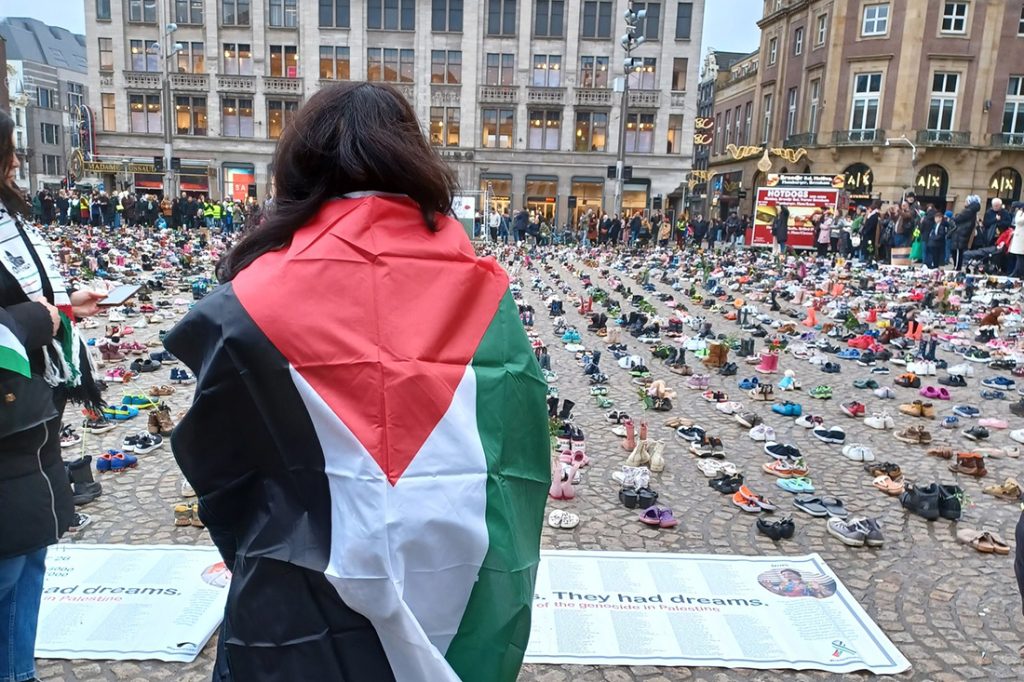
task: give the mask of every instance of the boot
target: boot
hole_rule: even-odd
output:
[[[658,473],[664,471],[665,467],[664,453],[666,446],[663,441],[657,440],[651,442],[648,449],[649,459],[649,467],[651,472]]]
[[[595,349],[592,353],[591,363],[596,367],[598,367],[601,356],[601,351]]]
[[[540,367],[544,370],[550,371],[550,356],[545,349],[539,357]]]
[[[777,302],[776,291],[772,289],[770,296],[770,311],[775,312],[779,311],[780,307]]]
[[[558,414],[558,407],[559,399],[552,397],[547,399],[548,409],[548,414],[551,419],[557,418]],[[155,415],[156,414],[151,414],[151,423]]]
[[[573,463],[582,466],[589,466],[589,459],[586,455],[586,443],[583,431],[578,428],[574,428],[571,437],[571,442],[573,457]]]
[[[161,405],[158,409],[154,411],[159,429],[159,434],[163,436],[170,436],[175,426],[170,414],[170,408],[165,405]]]
[[[648,441],[642,439],[637,442],[635,447],[626,461],[626,466],[638,467],[647,465],[651,460],[648,450]]]
[[[775,353],[767,352],[761,354],[761,363],[755,367],[756,371],[767,374],[777,372],[779,356]]]
[[[648,426],[646,420],[641,420],[640,425],[638,436],[641,441],[646,441],[648,436]]]
[[[626,435],[622,442],[623,449],[630,453],[636,446],[635,427],[633,420],[626,420],[623,424],[626,430]]]
[[[962,514],[962,505],[963,491],[958,485],[948,485],[938,484],[938,515],[945,519],[952,520],[959,520]]]
[[[563,420],[567,420],[571,419],[571,413],[575,403],[567,399],[566,398],[563,402],[561,411],[557,415],[557,417]]]
[[[72,487],[73,497],[73,502],[76,506],[88,504],[98,498],[102,493],[102,487],[100,483],[94,481],[91,466],[92,458],[89,454],[64,464]]]

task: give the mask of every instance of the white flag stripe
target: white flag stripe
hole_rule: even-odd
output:
[[[485,515],[487,467],[476,419],[476,377],[470,365],[459,385],[449,408],[395,486],[391,486],[378,465],[352,433],[293,367],[291,373],[323,447],[332,500],[332,547],[326,575],[347,605],[373,622],[397,679],[403,682],[459,682],[443,655],[457,632],[489,544]],[[409,405],[393,409],[414,409]]]
[[[4,347],[9,348],[28,361],[27,353],[21,343],[10,329],[0,323],[0,347]]]

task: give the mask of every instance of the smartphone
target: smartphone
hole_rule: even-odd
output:
[[[96,303],[100,306],[118,306],[122,305],[136,294],[142,285],[121,285],[108,292],[106,297]]]

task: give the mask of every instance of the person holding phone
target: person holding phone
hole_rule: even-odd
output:
[[[34,650],[47,547],[57,542],[75,519],[70,483],[61,458],[60,439],[61,415],[68,398],[96,408],[103,402],[93,380],[86,349],[70,318],[96,315],[102,294],[78,291],[69,295],[47,243],[36,230],[21,219],[29,211],[14,180],[20,164],[15,153],[13,119],[0,110],[0,345],[6,352],[0,355],[0,499],[4,507],[0,519],[0,682],[18,682],[34,678]]]

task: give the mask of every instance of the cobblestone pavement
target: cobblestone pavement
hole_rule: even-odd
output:
[[[666,472],[653,475],[652,487],[662,493],[659,502],[673,508],[682,525],[668,532],[647,528],[617,502],[617,485],[609,478],[627,456],[589,394],[589,384],[572,357],[554,338],[550,322],[536,291],[530,291],[531,273],[523,273],[525,298],[537,309],[537,328],[548,341],[561,397],[576,400],[576,422],[586,431],[591,465],[574,501],[557,505],[578,512],[583,522],[571,532],[544,528],[544,548],[755,555],[819,553],[914,667],[900,678],[917,680],[1020,679],[1024,673],[1017,649],[1024,641],[1020,602],[1013,576],[1012,558],[981,554],[956,542],[957,524],[946,521],[928,522],[903,512],[897,500],[875,490],[861,466],[842,457],[839,446],[823,444],[790,419],[770,413],[770,404],[743,401],[778,431],[781,439],[799,445],[807,458],[817,488],[844,499],[850,511],[880,518],[887,542],[882,549],[848,548],[827,534],[824,521],[795,512],[797,531],[793,540],[774,543],[756,532],[753,519],[708,486],[682,441],[661,423],[672,415],[694,418],[725,441],[729,460],[744,465],[750,486],[786,503],[789,495],[776,488],[773,478],[758,471],[765,458],[743,428],[683,387],[683,380],[654,359],[649,363],[656,377],[665,379],[681,393],[672,413],[648,413],[652,436],[668,443]],[[171,519],[181,477],[167,446],[140,459],[138,470],[101,476],[105,494],[86,508],[94,522],[69,541],[90,543],[209,544],[209,537],[201,528],[175,528]],[[852,362],[842,362],[842,374],[832,376],[784,354],[780,368],[793,368],[806,388],[824,382],[836,387],[836,399],[816,402],[803,393],[791,398],[847,431],[847,442],[869,443],[881,460],[897,461],[912,480],[953,482],[945,460],[926,456],[924,447],[905,445],[842,414],[838,404],[851,395],[867,404],[869,413],[881,403],[869,392],[852,388],[852,381],[869,373]],[[691,668],[526,665],[520,679],[541,682],[719,680],[825,680],[840,677],[831,674]],[[212,640],[196,661],[188,665],[153,662],[40,661],[38,673],[43,680],[199,681],[209,679],[214,653]],[[974,504],[959,525],[997,530],[1011,543],[1020,508],[982,493],[981,486],[1012,476],[1024,481],[1024,463],[1019,459],[990,459],[986,479],[959,478]],[[609,376],[609,397],[635,417],[642,409],[628,374],[606,353],[601,366]],[[959,395],[982,407],[984,414],[1006,418],[1014,429],[1023,426],[1002,404],[982,401],[977,398],[978,381],[986,372],[980,364],[968,388],[952,389],[954,401],[939,405],[943,417]],[[130,429],[146,427],[141,417],[102,436],[86,436],[85,452],[95,453],[117,445]],[[711,386],[738,395],[737,380],[753,374],[741,363],[737,377],[712,376]],[[588,347],[603,348],[601,340],[585,330],[586,321],[566,302],[568,322],[577,325]],[[192,393],[187,386],[167,399],[174,414],[187,407]],[[937,422],[928,424],[937,441],[968,445],[958,433],[938,429]],[[138,389],[168,382],[166,369],[137,380]],[[891,411],[917,392],[896,387],[898,398],[885,406]],[[738,332],[734,324],[712,314],[715,330]],[[1013,445],[1005,432],[995,432],[989,446]],[[157,337],[156,326],[135,333],[140,342]],[[578,291],[579,279],[557,266],[556,270]],[[626,334],[629,349],[646,357],[647,351]],[[121,387],[112,384],[107,399],[119,400]],[[898,429],[915,420],[896,414]],[[897,372],[878,381],[890,386]],[[69,411],[67,422],[77,423],[79,416]]]

